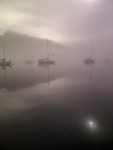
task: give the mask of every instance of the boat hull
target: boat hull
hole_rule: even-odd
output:
[[[11,61],[7,61],[9,62],[0,62],[0,66],[3,67],[11,66]]]
[[[39,65],[50,65],[55,64],[55,61],[51,60],[45,61],[47,60],[44,61],[38,60]]]
[[[84,63],[88,65],[96,63],[95,62],[95,60],[93,59],[88,58],[84,60]]]

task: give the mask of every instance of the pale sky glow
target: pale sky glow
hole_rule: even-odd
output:
[[[95,39],[102,36],[112,36],[113,30],[113,21],[112,17],[113,11],[113,6],[111,1],[109,0],[76,0],[65,0],[59,1],[61,0],[39,0],[39,2],[35,0],[25,0],[21,1],[13,0],[2,0],[0,6],[0,34],[4,34],[5,31],[10,30],[30,35],[35,37],[48,38],[57,41],[61,43],[72,43],[89,39],[93,37]],[[101,34],[106,33],[103,35]]]
[[[87,0],[85,1],[91,2],[95,2],[97,0]]]

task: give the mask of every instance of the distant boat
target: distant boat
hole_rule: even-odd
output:
[[[92,42],[91,44],[91,57],[90,58],[86,58],[84,61],[85,64],[87,65],[94,64],[95,63],[95,59],[92,58]]]
[[[6,61],[5,58],[5,54],[4,43],[3,41],[3,46],[4,58],[2,59],[0,59],[0,66],[3,67],[9,67],[7,66],[11,67],[11,61]]]
[[[39,65],[50,65],[55,64],[55,60],[50,60],[49,57],[49,46],[51,51],[52,52],[52,50],[48,41],[48,38],[47,40],[47,58],[43,58],[38,60]],[[54,53],[52,53],[52,54],[53,54]],[[54,58],[54,55],[53,56]]]

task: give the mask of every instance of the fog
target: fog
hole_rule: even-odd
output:
[[[0,6],[1,13],[0,14],[0,19],[1,25],[0,30],[1,34],[3,34],[8,30],[12,30],[18,32],[23,33],[37,37],[49,38],[59,42],[62,43],[68,44],[70,45],[79,42],[87,41],[88,42],[92,40],[102,40],[109,41],[108,38],[112,37],[113,33],[113,20],[112,16],[113,12],[113,4],[112,0],[76,0],[64,1],[66,0],[61,1],[53,0],[45,0],[47,1],[41,0],[37,1],[35,0],[31,1],[25,0],[21,1],[9,0],[10,1],[5,0],[4,1],[0,1],[1,5]]]
[[[69,149],[79,149],[88,148],[92,149],[92,147],[102,149],[106,147],[108,148],[112,142],[113,128],[113,40],[113,1],[111,0],[57,0],[24,0],[20,1],[16,0],[0,0],[0,149],[12,149],[16,150],[20,149],[33,150],[38,149],[43,150],[52,148],[57,150],[61,148],[62,150]]]

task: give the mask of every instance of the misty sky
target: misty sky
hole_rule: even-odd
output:
[[[1,35],[5,33],[5,31],[10,30],[18,32],[37,37],[46,38],[47,38],[69,45],[67,44],[72,44],[76,42],[93,40],[95,39],[108,40],[112,38],[113,38],[113,0],[38,0],[0,0],[0,33]]]

